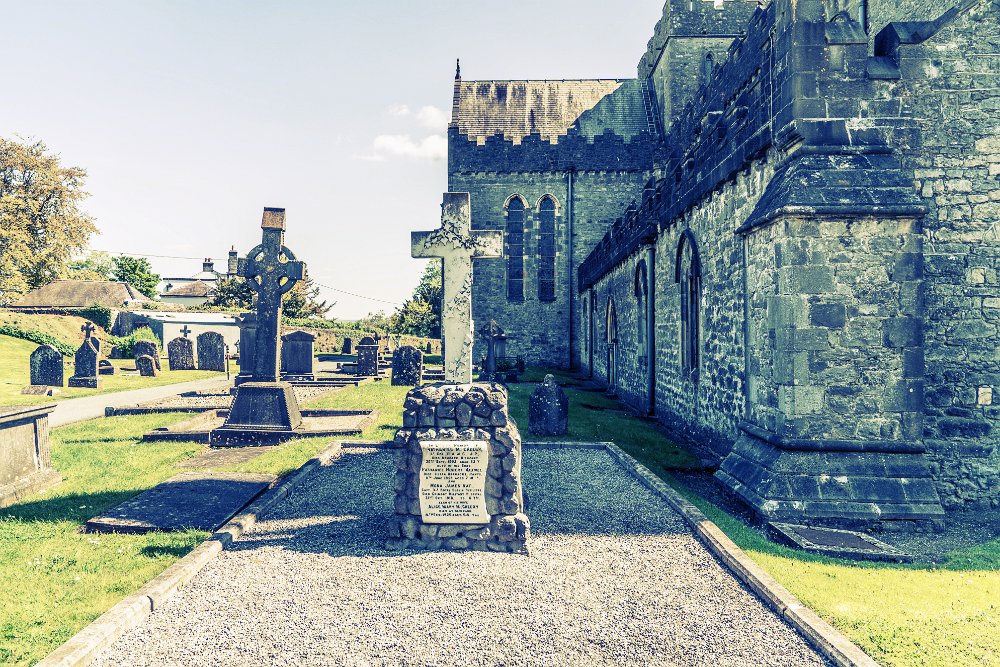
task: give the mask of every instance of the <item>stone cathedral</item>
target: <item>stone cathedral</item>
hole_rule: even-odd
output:
[[[601,382],[642,414],[653,415],[717,468],[716,478],[763,518],[843,525],[889,522],[900,527],[939,521],[955,510],[1000,508],[1000,395],[1000,208],[1000,0],[773,0],[768,4],[738,0],[668,0],[633,78],[625,80],[469,81],[456,74],[448,160],[450,191],[470,191],[474,228],[502,230],[505,256],[476,264],[472,314],[479,323],[495,318],[509,333],[508,351],[533,363],[576,369]]]

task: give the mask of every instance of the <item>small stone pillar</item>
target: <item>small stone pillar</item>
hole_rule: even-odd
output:
[[[342,355],[348,355],[353,354],[353,339],[350,337],[344,337],[342,341],[342,345],[341,352]]]
[[[403,427],[396,433],[397,471],[394,478],[395,512],[388,546],[394,548],[469,550],[527,553],[530,525],[525,509],[521,478],[521,440],[516,424],[509,416],[507,391],[502,385],[490,383],[427,385],[410,390],[404,404]]]
[[[245,382],[252,381],[255,364],[256,334],[256,313],[242,313],[236,321],[240,331],[239,350],[239,357],[240,371],[233,382],[237,386]]]

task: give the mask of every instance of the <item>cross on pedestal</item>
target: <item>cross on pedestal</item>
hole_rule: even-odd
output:
[[[257,322],[254,376],[255,382],[278,382],[280,375],[280,310],[282,296],[304,277],[305,267],[303,262],[295,260],[295,255],[283,245],[285,226],[285,210],[281,208],[265,208],[262,223],[262,243],[254,248],[246,258],[239,258],[237,275],[245,278],[252,289],[257,292]]]
[[[189,334],[190,334],[192,330],[185,323],[185,325],[181,330],[180,328],[180,332],[184,338],[187,338]]]
[[[81,330],[85,336],[85,340],[89,340],[96,328],[91,322],[86,322],[85,325],[81,326]]]
[[[502,257],[503,242],[502,233],[498,231],[472,231],[470,193],[444,193],[442,206],[441,227],[435,231],[411,232],[411,255],[415,258],[440,257],[443,262],[443,290],[442,325],[445,381],[457,383],[470,383],[472,379],[472,356],[473,334],[472,309],[472,259]]]

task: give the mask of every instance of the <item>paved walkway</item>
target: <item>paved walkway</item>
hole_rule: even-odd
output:
[[[795,633],[723,569],[687,529],[681,517],[624,470],[602,449],[526,450],[524,471],[533,533],[530,556],[477,552],[394,552],[383,548],[392,506],[393,452],[350,448],[337,463],[317,469],[265,517],[139,626],[127,633],[100,656],[94,665],[254,666],[259,665],[554,665],[819,666],[825,662]]]
[[[55,410],[49,416],[50,427],[55,427],[104,416],[106,406],[121,407],[160,399],[189,391],[202,390],[223,386],[228,382],[224,377],[214,377],[205,379],[141,389],[76,398],[58,402]]]

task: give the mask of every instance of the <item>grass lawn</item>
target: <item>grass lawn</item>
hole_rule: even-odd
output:
[[[101,389],[92,389],[63,387],[58,395],[51,397],[22,395],[21,391],[30,381],[29,358],[32,351],[37,347],[36,343],[7,336],[0,336],[0,406],[6,406],[45,403],[79,397],[137,389],[147,388],[223,375],[213,371],[170,371],[166,369],[167,363],[163,361],[164,370],[156,377],[124,376],[118,373],[112,376],[101,376]],[[117,368],[134,368],[134,360],[109,360]],[[64,374],[66,382],[73,373],[73,366],[70,362],[65,368]]]

